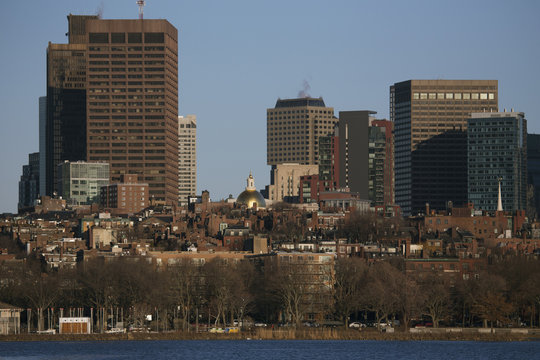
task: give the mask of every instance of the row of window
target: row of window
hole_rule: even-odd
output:
[[[451,99],[459,100],[463,99],[464,100],[495,100],[495,93],[459,93],[413,93],[413,99],[418,100],[418,99],[441,100],[453,100]]]

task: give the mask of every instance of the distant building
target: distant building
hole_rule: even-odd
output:
[[[382,206],[394,204],[394,162],[393,123],[387,120],[370,119],[369,136],[369,145],[368,149],[369,155],[369,168],[368,172],[369,180],[369,198],[373,206]]]
[[[100,188],[109,184],[109,163],[96,163],[80,161],[74,162],[66,161],[58,165],[58,183],[59,195],[66,199],[68,204],[79,205],[85,204],[89,205],[93,203],[99,203],[100,197]]]
[[[339,114],[339,143],[340,165],[339,172],[340,188],[349,188],[351,192],[358,193],[362,199],[369,199],[369,178],[368,174],[369,168],[369,153],[368,149],[369,139],[369,117],[377,112],[366,110],[364,111],[341,111]]]
[[[528,182],[529,186],[533,186],[534,197],[533,201],[537,216],[540,216],[540,134],[527,134],[527,162]]]
[[[31,153],[29,156],[29,161],[28,165],[23,165],[23,172],[20,178],[19,185],[19,196],[18,209],[22,209],[28,207],[33,206],[35,201],[39,197],[40,171],[40,153]]]
[[[449,200],[455,205],[464,205],[467,201],[467,183],[466,134],[467,120],[472,112],[487,111],[498,111],[498,80],[409,80],[397,83],[390,87],[390,119],[394,125],[395,161],[395,203],[400,205],[405,216],[424,211],[426,203],[430,204],[431,208],[441,210],[447,208]]]
[[[39,189],[39,194],[44,195],[47,193],[46,188],[46,164],[47,158],[46,154],[47,150],[47,140],[46,136],[47,118],[47,96],[43,96],[39,98],[39,168],[39,178],[40,182]]]
[[[196,187],[197,181],[196,139],[197,120],[195,115],[178,116],[179,127],[178,132],[178,152],[179,162],[178,166],[179,172],[179,181],[178,185],[179,197],[178,201],[180,206],[184,206],[188,204],[188,196],[195,195],[197,191]]]
[[[307,97],[295,99],[278,99],[274,108],[267,109],[267,164],[273,166],[285,163],[297,163],[303,165],[315,165],[319,163],[319,138],[333,133],[337,119],[334,115],[334,109],[326,106],[322,98],[313,98]]]
[[[285,201],[288,202],[300,202],[297,201],[300,194],[300,180],[302,176],[309,175],[317,175],[319,171],[318,165],[303,165],[296,163],[286,163],[273,166],[271,173],[271,184],[267,186],[266,191],[269,199],[273,202]]]
[[[502,204],[505,211],[526,210],[527,176],[527,122],[522,112],[505,112],[485,113],[472,113],[468,123],[467,139],[468,147],[468,201],[474,203],[475,207],[487,211],[497,211],[499,180],[501,185]]]
[[[109,210],[114,214],[133,214],[138,212],[149,206],[149,185],[146,183],[139,183],[136,175],[122,175],[120,182],[101,187],[101,205],[105,210]]]
[[[51,196],[58,191],[58,165],[66,160],[71,161],[86,160],[87,125],[86,121],[87,91],[86,81],[87,67],[87,45],[80,42],[74,44],[71,40],[84,29],[84,22],[88,19],[98,19],[98,16],[74,16],[68,15],[70,40],[70,44],[54,44],[49,42],[47,50],[47,76],[46,117],[45,134],[41,133],[39,137],[45,137],[45,155],[46,161],[45,168],[46,176],[45,183],[47,192],[41,195]]]
[[[14,306],[4,303],[0,302],[0,335],[21,334],[20,314],[23,310]]]
[[[337,135],[337,125],[335,126],[334,133],[327,136],[319,137],[319,171],[318,178],[324,191],[331,191],[339,187],[339,175],[340,163],[339,142],[339,138]]]
[[[68,19],[69,44],[49,44],[47,62],[47,99],[46,150],[47,196],[57,190],[57,165],[64,161],[102,161],[110,164],[110,181],[119,181],[122,174],[136,174],[151,185],[147,190],[156,203],[178,204],[178,30],[165,19],[121,19],[107,20],[94,16],[70,15]]]

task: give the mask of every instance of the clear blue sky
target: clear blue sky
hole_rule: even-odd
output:
[[[540,1],[432,1],[360,1],[278,0],[268,1],[246,0],[147,0],[144,18],[166,18],[179,30],[180,114],[196,114],[198,119],[198,192],[207,188],[214,200],[241,193],[245,186],[245,180],[252,169],[258,189],[269,183],[269,168],[266,164],[266,109],[274,106],[277,98],[295,97],[307,79],[311,87],[310,95],[323,97],[327,106],[333,106],[336,111],[370,109],[378,112],[378,116],[388,118],[388,94],[391,83],[410,79],[499,79],[499,106],[525,112],[530,133],[540,133],[537,89],[540,83]],[[138,18],[136,0],[79,0],[2,1],[0,16],[0,109],[2,129],[0,133],[0,212],[16,211],[18,196],[18,181],[29,153],[38,151],[38,97],[46,94],[46,50],[48,42],[67,43],[67,14],[95,14],[101,7],[104,19]]]

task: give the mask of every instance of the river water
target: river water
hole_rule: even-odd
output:
[[[224,359],[228,360],[245,359],[265,360],[270,359],[303,359],[318,360],[338,359],[342,360],[351,359],[430,359],[540,359],[540,341],[522,342],[480,342],[458,341],[307,341],[295,340],[291,341],[247,340],[242,341],[214,340],[199,340],[195,341],[152,341],[54,342],[0,342],[0,359],[107,359],[182,359],[191,360]]]

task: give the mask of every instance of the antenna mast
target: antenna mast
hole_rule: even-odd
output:
[[[145,0],[137,0],[137,4],[139,7],[139,19],[142,20],[143,18],[143,9],[145,5]]]

